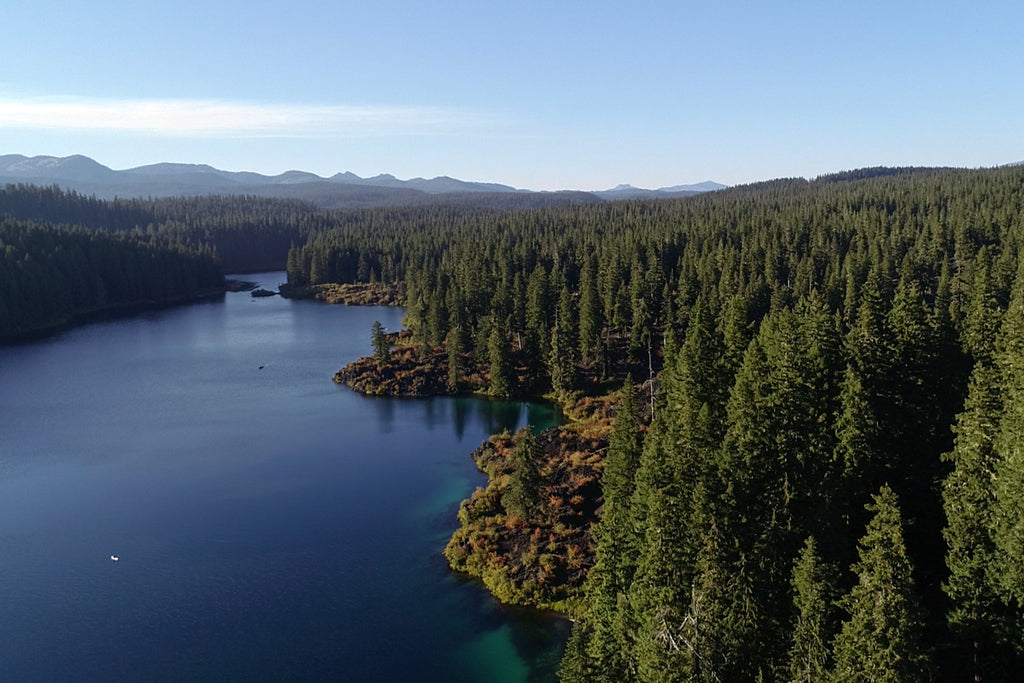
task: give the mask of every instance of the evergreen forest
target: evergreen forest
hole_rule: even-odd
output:
[[[219,197],[101,200],[53,187],[9,185],[0,190],[0,342],[24,339],[111,312],[130,311],[150,306],[184,302],[224,291],[224,274],[283,269],[289,248],[314,230],[328,228],[327,217],[300,201],[247,197]]]
[[[224,291],[224,279],[218,263],[207,250],[192,250],[152,233],[110,233],[0,217],[0,343],[26,339],[90,319],[97,315],[140,310],[147,307],[187,302]]]
[[[300,284],[381,279],[403,283],[408,325],[423,354],[444,347],[456,383],[462,366],[484,366],[492,396],[612,392],[628,375],[642,380],[643,400],[624,402],[604,457],[600,509],[592,531],[597,548],[573,612],[575,623],[561,672],[562,681],[822,681],[1014,680],[1019,670],[1024,629],[1024,373],[1024,168],[988,170],[872,169],[814,179],[783,179],[679,200],[558,207],[526,212],[487,212],[462,208],[364,212],[288,253],[289,280]],[[502,519],[513,527],[522,495],[520,477],[511,476]]]
[[[325,212],[292,200],[229,197],[101,202],[56,189],[10,186],[0,194],[0,320],[15,330],[47,324],[40,312],[54,307],[95,307],[118,297],[164,299],[207,288],[225,273],[286,265],[290,286],[385,282],[398,288],[407,309],[408,349],[447,364],[448,391],[481,390],[495,396],[546,396],[570,405],[581,397],[616,396],[608,444],[593,456],[600,483],[587,507],[593,552],[576,559],[585,578],[565,604],[574,622],[559,676],[564,681],[1014,681],[1024,665],[1024,166],[982,170],[879,168],[805,179],[782,179],[679,199],[612,202],[518,210],[436,205]],[[506,493],[488,499],[497,532],[536,527],[553,502],[537,493],[553,473],[527,434],[518,434],[502,476]],[[377,366],[392,363],[387,341],[374,329]],[[472,367],[483,388],[466,381]]]

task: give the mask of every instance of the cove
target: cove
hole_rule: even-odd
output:
[[[363,397],[330,382],[333,371],[370,350],[370,327],[377,319],[390,331],[400,328],[400,309],[343,307],[271,297],[255,299],[243,291],[209,302],[85,326],[39,342],[0,349],[0,658],[4,680],[138,680],[553,681],[567,630],[566,623],[498,605],[482,588],[449,572],[440,551],[455,527],[458,502],[484,481],[468,455],[488,434],[527,423],[542,428],[557,420],[552,410],[535,404],[458,399],[395,400]],[[244,277],[270,290],[284,280],[283,272]]]

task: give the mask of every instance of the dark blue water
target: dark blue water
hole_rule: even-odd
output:
[[[220,301],[87,326],[38,343],[0,350],[0,680],[133,680],[552,681],[566,627],[559,622],[501,608],[481,588],[449,573],[440,552],[456,525],[457,503],[483,481],[468,455],[489,433],[523,424],[549,425],[555,417],[546,407],[468,399],[396,400],[363,398],[329,381],[336,368],[370,351],[370,328],[375,319],[392,331],[401,325],[399,309],[341,307],[232,293]],[[284,274],[249,277],[275,289]]]

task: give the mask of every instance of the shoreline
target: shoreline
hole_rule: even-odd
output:
[[[0,337],[0,346],[32,343],[85,325],[108,320],[115,320],[145,313],[211,301],[222,297],[230,290],[226,282],[223,287],[203,292],[189,297],[160,300],[149,300],[110,305],[74,313],[65,319],[48,325],[18,332]]]
[[[451,535],[443,552],[451,571],[486,588],[502,605],[526,608],[571,621],[579,609],[585,578],[594,562],[596,542],[592,530],[601,506],[600,475],[611,429],[614,400],[609,396],[546,396],[517,395],[503,400],[544,401],[558,410],[564,422],[545,429],[536,436],[543,475],[539,484],[537,513],[528,521],[507,513],[502,502],[512,469],[513,436],[507,432],[492,435],[469,454],[479,471],[487,475],[487,481],[459,504],[459,525]],[[469,396],[489,399],[479,366],[468,367],[458,387],[448,385],[446,354],[437,348],[422,357],[417,347],[400,345],[392,348],[390,361],[380,365],[373,357],[363,357],[345,366],[333,376],[333,381],[365,396],[412,399],[442,396]],[[388,334],[392,345],[409,332]]]
[[[401,306],[401,286],[397,284],[375,283],[351,283],[347,284],[331,283],[304,286],[285,283],[278,286],[278,291],[282,297],[292,299],[310,299],[333,305],[337,304],[361,306],[388,306],[397,307]]]
[[[443,550],[450,572],[482,587],[505,608],[527,609],[547,617],[571,622],[579,611],[586,576],[594,562],[596,543],[592,533],[601,505],[600,475],[610,433],[615,400],[609,395],[589,396],[579,393],[567,395],[519,393],[500,399],[545,402],[558,409],[565,422],[543,430],[536,436],[543,463],[537,516],[526,522],[506,512],[501,501],[509,480],[512,436],[506,432],[492,435],[469,454],[471,459],[488,480],[459,505],[457,526]],[[417,345],[409,344],[410,331],[388,332],[389,358],[382,364],[371,356],[361,357],[338,370],[331,379],[364,396],[410,399],[465,396],[496,399],[487,394],[489,369],[464,356],[460,381],[453,387],[448,380],[448,357],[442,346],[423,353]],[[398,305],[380,294],[386,290],[365,285],[321,285],[309,287],[280,286],[280,294],[285,297],[351,305]]]

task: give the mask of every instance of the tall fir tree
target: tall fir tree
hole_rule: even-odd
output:
[[[724,435],[725,407],[731,377],[721,363],[722,339],[715,326],[714,306],[701,296],[693,306],[685,341],[679,350],[666,356],[666,365],[661,375],[660,403],[663,408],[658,410],[645,440],[637,475],[631,512],[634,529],[643,530],[647,524],[646,518],[651,494],[654,490],[667,491],[678,503],[677,534],[673,536],[683,544],[679,551],[686,561],[679,567],[684,584],[689,582],[701,530],[694,527],[691,520],[695,491],[709,477]]]
[[[961,342],[964,349],[975,362],[991,362],[995,351],[995,343],[998,336],[1002,315],[997,284],[993,274],[989,248],[981,248],[973,265],[973,280],[970,290],[970,297],[961,334]]]
[[[530,380],[535,380],[542,375],[547,363],[546,351],[550,337],[549,332],[548,314],[550,307],[548,288],[548,274],[543,265],[538,263],[530,274],[526,288],[525,319],[525,328],[523,348],[523,358]]]
[[[572,625],[569,637],[564,650],[557,674],[559,683],[591,683],[600,672],[595,671],[587,652],[587,648],[590,638],[589,628],[585,620],[578,619]]]
[[[967,400],[954,428],[956,435],[953,451],[946,456],[953,466],[943,483],[943,503],[947,522],[943,533],[947,545],[946,564],[949,573],[943,587],[950,604],[947,616],[951,633],[956,640],[965,676],[984,681],[1005,681],[1010,654],[1006,637],[1012,630],[1014,615],[1002,599],[994,575],[997,569],[994,533],[995,523],[995,489],[997,457],[995,446],[1002,409],[1002,396],[999,370],[990,357],[987,361],[979,359],[972,374]]]
[[[685,680],[697,683],[723,683],[727,681],[754,681],[764,677],[764,671],[745,657],[751,645],[744,641],[746,625],[757,619],[758,606],[743,574],[734,572],[728,550],[729,541],[722,536],[705,492],[702,486],[696,493],[698,521],[701,531],[693,581],[681,623],[668,642],[682,659],[675,668],[684,674]]]
[[[728,402],[728,425],[717,470],[718,498],[713,501],[723,535],[734,543],[734,570],[750,586],[758,606],[739,640],[749,648],[743,655],[752,668],[770,673],[784,666],[789,628],[785,615],[770,606],[789,603],[791,566],[806,535],[834,533],[820,525],[829,523],[827,504],[838,497],[840,481],[832,464],[836,438],[832,427],[838,411],[839,371],[839,335],[817,301],[807,300],[794,311],[782,310],[768,316],[749,346]]]
[[[626,632],[625,598],[637,564],[638,542],[629,509],[643,440],[639,415],[637,389],[628,377],[622,389],[603,467],[602,482],[603,503],[601,517],[593,530],[596,540],[595,563],[587,578],[588,628],[590,632],[587,650],[589,663],[593,670],[592,680],[615,682],[629,677],[631,668],[627,655],[630,649],[630,634]]]
[[[891,463],[882,454],[880,443],[880,427],[857,371],[849,364],[846,369],[840,394],[840,407],[835,427],[836,443],[833,460],[839,474],[838,494],[827,500],[829,511],[826,517],[828,523],[833,525],[834,533],[823,537],[827,555],[845,565],[853,561],[856,541],[869,519],[865,506],[870,503],[872,494],[891,478]]]
[[[377,320],[372,324],[371,331],[371,341],[374,352],[374,358],[378,365],[386,365],[390,359],[390,344],[384,332],[382,324]]]
[[[861,379],[865,394],[875,414],[881,418],[888,414],[892,390],[890,385],[893,369],[895,352],[892,348],[892,338],[887,319],[887,312],[890,307],[886,302],[888,294],[879,265],[870,271],[860,294],[860,303],[855,322],[851,328],[847,338],[849,352],[858,375]]]
[[[455,325],[450,328],[445,340],[445,345],[447,357],[447,380],[449,388],[454,391],[461,386],[463,373],[465,368],[464,356],[466,343],[464,329],[461,325]]]
[[[642,550],[634,580],[630,588],[629,601],[632,611],[632,622],[636,624],[635,644],[636,680],[647,683],[677,681],[687,681],[686,661],[678,656],[679,644],[676,635],[682,627],[689,590],[686,551],[686,533],[675,521],[690,502],[680,500],[674,488],[654,489],[649,496]]]
[[[494,324],[491,331],[488,342],[488,355],[490,366],[490,377],[489,392],[491,396],[506,398],[511,395],[513,389],[512,382],[512,372],[511,353],[505,325]]]
[[[1024,607],[1024,258],[1021,263],[1014,287],[1014,293],[1003,319],[996,351],[1003,392],[1002,411],[994,445],[998,455],[996,467],[995,537],[998,556],[996,572],[1004,600]]]
[[[567,392],[575,389],[577,377],[577,360],[578,344],[576,336],[577,322],[570,292],[567,286],[563,284],[558,299],[557,314],[550,338],[551,342],[548,357],[552,387],[557,392]]]
[[[833,606],[835,598],[834,576],[820,556],[812,535],[807,540],[794,566],[791,582],[795,615],[791,648],[789,652],[789,683],[816,683],[826,680],[831,667],[831,642],[835,634],[836,622]]]
[[[584,363],[602,363],[603,359],[602,338],[603,324],[601,303],[597,285],[596,272],[593,259],[586,258],[580,275],[579,298],[579,356]]]
[[[892,392],[887,414],[883,416],[885,428],[892,440],[893,453],[899,460],[897,467],[903,480],[899,482],[905,513],[916,518],[938,514],[938,501],[931,486],[939,474],[939,455],[949,447],[941,431],[943,416],[940,409],[944,398],[936,384],[938,373],[937,339],[917,281],[910,272],[905,272],[897,287],[887,322],[891,335],[894,366],[890,377]]]
[[[508,483],[501,500],[503,506],[508,514],[526,522],[534,522],[539,520],[540,493],[539,489],[541,481],[540,469],[541,453],[535,437],[529,427],[523,427],[514,434],[514,445],[511,457],[512,468]]]
[[[923,619],[914,586],[912,566],[906,550],[898,498],[889,487],[882,487],[869,508],[874,515],[859,543],[859,560],[853,567],[858,582],[841,603],[848,616],[834,642],[835,667],[831,679],[836,683],[911,683],[930,680],[931,674],[930,657],[923,643]]]

